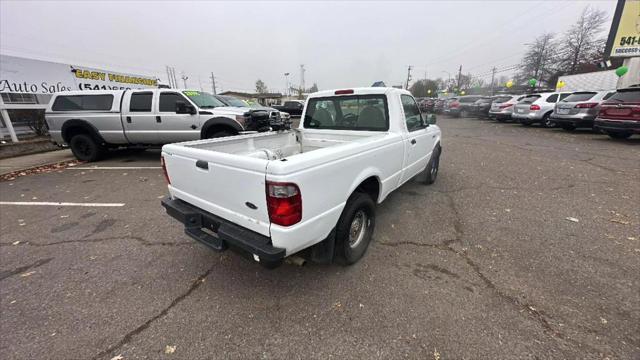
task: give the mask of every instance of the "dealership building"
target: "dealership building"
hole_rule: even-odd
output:
[[[18,141],[20,137],[41,133],[44,129],[44,111],[53,93],[61,91],[78,90],[104,90],[153,88],[158,87],[159,78],[151,76],[123,73],[110,70],[92,68],[80,65],[60,63],[0,54],[0,140],[5,141],[8,137],[14,142]]]

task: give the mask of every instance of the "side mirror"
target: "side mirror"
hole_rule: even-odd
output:
[[[436,123],[436,118],[435,114],[427,114],[427,123],[431,125],[437,124]]]
[[[175,112],[178,114],[192,114],[192,115],[197,113],[195,108],[193,106],[182,101],[176,101],[175,106]]]

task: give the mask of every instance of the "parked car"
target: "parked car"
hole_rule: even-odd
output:
[[[300,127],[294,130],[165,145],[162,150],[162,162],[170,196],[161,201],[168,214],[184,224],[187,235],[215,250],[235,249],[252,255],[255,260],[267,267],[278,266],[285,257],[308,248],[312,260],[325,263],[335,260],[344,264],[354,264],[365,254],[373,233],[376,219],[376,205],[384,201],[391,192],[414,177],[418,177],[429,185],[436,180],[441,152],[441,132],[432,114],[426,122],[410,92],[402,89],[374,87],[319,92],[309,95]]]
[[[434,111],[435,104],[436,100],[432,98],[425,98],[425,99],[419,102],[418,102],[420,109],[423,113],[433,113]]]
[[[512,114],[514,106],[527,95],[498,95],[491,104],[491,107],[489,111],[489,118],[495,118],[498,122],[503,122],[511,119]]]
[[[480,99],[476,100],[470,108],[471,110],[471,114],[476,117],[487,118],[491,105],[495,98],[493,97],[481,97]]]
[[[577,128],[592,128],[595,120],[599,112],[601,103],[613,95],[616,91],[613,90],[609,91],[585,91],[575,92],[556,104],[555,108],[551,116],[551,120],[564,130],[571,131]]]
[[[467,117],[472,111],[475,101],[479,100],[483,96],[473,95],[468,95],[464,96],[460,96],[454,101],[449,104],[449,112],[448,114],[453,116],[460,117]]]
[[[629,87],[631,88],[620,89],[606,101],[601,104],[600,111],[594,122],[594,129],[601,131],[616,139],[622,139],[630,137],[633,134],[640,134],[640,87]]]
[[[555,122],[550,119],[556,103],[560,100],[562,100],[572,93],[566,92],[561,93],[557,92],[549,92],[547,93],[538,93],[528,95],[515,105],[512,114],[512,118],[519,122],[524,126],[528,126],[535,123],[539,123],[543,126],[548,128],[555,127]]]
[[[285,112],[291,115],[292,116],[301,116],[304,107],[305,101],[301,100],[291,100],[289,101],[285,101],[283,105],[273,105],[272,107],[280,111]]]
[[[240,107],[248,107],[253,109],[257,109],[267,111],[269,114],[270,121],[270,125],[273,130],[279,130],[290,127],[291,123],[290,114],[270,107],[264,106],[256,102],[250,102],[226,95],[214,95],[214,97],[222,102],[227,106]]]
[[[457,104],[457,97],[452,97],[444,100],[443,107],[443,113],[447,115],[454,115],[452,112],[452,104],[456,103],[456,105],[455,107],[459,106],[459,104]]]
[[[445,108],[445,102],[447,102],[443,99],[436,99],[434,103],[434,113],[439,114],[443,113]]]
[[[244,107],[229,107],[208,93],[194,90],[156,89],[138,90],[74,91],[54,93],[47,107],[45,117],[53,143],[61,145],[68,144],[76,158],[83,161],[94,161],[100,159],[109,148],[124,147],[146,147],[191,140],[229,136],[249,131],[270,131],[270,121],[268,112]]]

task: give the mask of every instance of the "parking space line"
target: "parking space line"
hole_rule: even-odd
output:
[[[70,167],[67,169],[84,170],[127,170],[146,169],[161,169],[161,166],[138,167],[127,167],[109,166],[101,167],[96,166],[92,167]]]
[[[67,206],[90,207],[121,207],[125,205],[125,203],[83,203],[61,202],[14,202],[0,201],[0,205],[7,205],[30,206]]]

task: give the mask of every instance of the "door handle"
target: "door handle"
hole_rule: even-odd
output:
[[[161,117],[160,116],[156,116],[156,121],[157,123],[161,123]]]
[[[208,165],[208,162],[203,160],[197,160],[196,163],[196,167],[206,170],[210,169],[209,168]]]
[[[126,119],[127,123],[132,123],[132,120],[130,116],[127,116]]]
[[[412,145],[415,145],[417,141],[414,139],[412,139],[411,142]]]
[[[195,130],[197,127],[195,124],[192,124],[191,127],[191,129]]]

